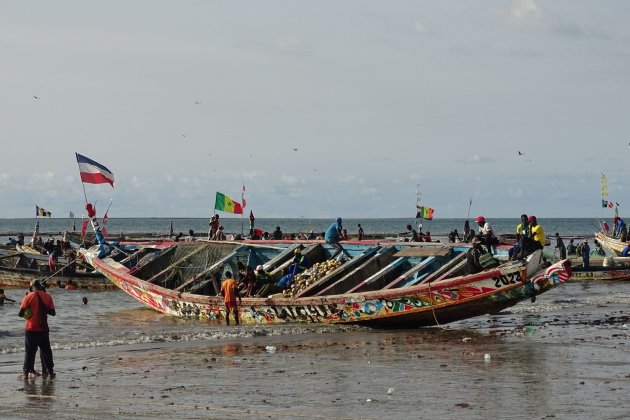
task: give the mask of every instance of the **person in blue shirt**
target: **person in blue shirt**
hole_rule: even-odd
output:
[[[335,249],[342,253],[347,253],[340,244],[339,242],[342,235],[342,229],[343,231],[342,222],[342,218],[338,217],[328,228],[325,233],[325,240],[328,244],[332,245]]]
[[[624,249],[622,251],[621,256],[624,257],[628,257],[630,253],[630,243],[628,243]]]

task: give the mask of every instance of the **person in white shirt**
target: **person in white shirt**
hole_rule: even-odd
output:
[[[485,219],[483,216],[480,216],[475,219],[475,222],[480,226],[479,234],[482,242],[487,248],[489,253],[496,254],[496,246],[499,244],[499,240],[492,227]]]

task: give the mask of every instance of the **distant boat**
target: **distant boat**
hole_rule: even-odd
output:
[[[62,270],[52,276],[48,264],[48,256],[37,254],[24,253],[0,251],[0,287],[12,287],[29,288],[31,280],[48,278],[46,283],[50,287],[65,287],[70,279],[78,288],[95,289],[114,289],[108,279],[97,272],[87,271],[75,271],[73,272],[68,269]],[[67,259],[60,257],[59,262],[60,268],[68,263]]]
[[[239,311],[240,321],[246,324],[265,324],[295,322],[330,323],[352,323],[390,328],[431,326],[498,312],[523,300],[532,298],[555,287],[571,275],[569,260],[564,260],[547,267],[539,250],[523,261],[511,261],[475,274],[466,274],[466,246],[390,242],[363,241],[343,243],[352,258],[335,269],[314,270],[302,286],[291,288],[291,298],[281,293],[267,297],[244,297]],[[312,265],[335,259],[334,249],[321,241],[264,241],[218,242],[198,241],[168,245],[160,244],[164,249],[150,261],[132,266],[108,258],[98,259],[96,247],[81,251],[86,260],[121,289],[145,305],[157,311],[174,316],[221,320],[226,319],[223,298],[218,295],[220,280],[227,269],[236,274],[239,262],[248,266],[262,265],[269,274],[278,279],[290,262],[296,247],[303,248],[302,253]]]

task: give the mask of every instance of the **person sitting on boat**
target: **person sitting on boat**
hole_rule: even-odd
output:
[[[567,254],[569,255],[573,255],[577,254],[577,248],[574,243],[574,239],[572,238],[569,243],[567,247]]]
[[[542,250],[546,244],[546,238],[544,230],[542,226],[538,224],[536,216],[529,216],[528,221],[530,225],[532,238],[535,241],[534,246],[534,250],[538,249]]]
[[[188,234],[185,238],[185,241],[189,242],[191,241],[195,241],[195,235],[193,230],[191,229],[190,228]]]
[[[621,253],[621,257],[628,257],[630,253],[630,243],[627,243],[625,248],[624,246],[624,248]]]
[[[232,275],[230,271],[225,272],[225,278],[221,286],[221,294],[224,298],[224,300],[226,311],[226,323],[229,327],[230,323],[229,317],[231,311],[233,312],[236,325],[239,326],[239,321],[238,306],[236,298],[238,297],[240,304],[242,300],[239,292],[237,288],[236,282]]]
[[[450,243],[457,243],[462,241],[462,239],[459,234],[456,228],[449,233],[449,234],[448,238]]]
[[[408,233],[411,233],[411,241],[414,242],[419,242],[420,240],[418,233],[415,229],[413,229],[412,225],[409,224],[406,226]]]
[[[587,239],[584,239],[584,241],[581,250],[581,254],[583,261],[583,267],[585,268],[589,268],[590,264],[589,265],[590,259],[590,247]]]
[[[349,239],[348,232],[347,234],[347,229],[343,228],[345,229],[342,229],[341,240],[348,241]]]
[[[478,224],[480,228],[478,238],[480,237],[482,242],[487,248],[488,252],[493,253],[493,249],[496,254],[496,246],[500,243],[491,225],[486,220],[483,216],[478,216],[475,220]]]
[[[0,289],[0,304],[4,304],[6,300],[7,301],[15,303],[14,302],[16,301],[12,299],[7,297],[4,292],[4,289]]]
[[[18,245],[23,246],[24,244],[24,235],[21,231],[18,236]]]
[[[527,214],[522,214],[520,218],[521,223],[517,225],[516,230],[516,243],[508,252],[509,260],[520,258],[523,252],[522,251],[526,241],[525,238],[531,237],[531,233]]]
[[[273,233],[272,234],[272,239],[275,240],[282,240],[283,238],[283,233],[281,230],[280,226],[276,226],[276,227]]]
[[[606,253],[601,244],[596,240],[594,240],[594,243],[596,247],[596,249],[591,252],[597,254],[605,257]]]
[[[424,241],[427,242],[432,242],[432,240],[431,235],[429,231],[428,230],[424,236]]]
[[[472,241],[472,247],[467,251],[466,260],[466,269],[468,274],[475,274],[484,270],[480,263],[479,260],[482,255],[486,253],[482,246],[483,244],[480,237],[475,237]]]
[[[221,225],[220,224],[216,233],[216,240],[219,241],[225,241],[227,238],[224,232],[224,227]]]
[[[472,241],[472,239],[474,236],[474,231],[471,237],[471,231],[469,221],[470,220],[466,220],[464,224],[463,239],[463,241],[467,243]]]

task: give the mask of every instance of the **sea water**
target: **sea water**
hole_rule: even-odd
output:
[[[362,225],[365,233],[392,234],[407,232],[406,225],[410,224],[416,228],[422,223],[424,232],[430,231],[434,237],[445,236],[453,229],[463,232],[466,219],[460,218],[427,220],[410,218],[385,218],[381,219],[344,219],[343,225],[351,236],[358,233],[358,224]],[[197,233],[207,232],[209,228],[209,220],[204,218],[111,218],[107,222],[107,229],[110,234],[145,232],[157,233],[167,235],[172,221],[174,234],[181,232],[186,235],[190,229]],[[539,223],[550,237],[557,232],[564,237],[588,237],[600,230],[598,219],[586,218],[538,218]],[[334,219],[282,218],[274,219],[268,218],[255,219],[255,227],[271,233],[279,226],[283,232],[291,233],[312,231],[316,233],[324,232]],[[27,237],[34,231],[35,218],[22,218],[20,219],[0,219],[0,234],[23,232]],[[40,232],[59,233],[72,229],[74,220],[61,218],[40,218]],[[227,234],[249,233],[249,221],[247,217],[221,217],[221,222]],[[504,218],[490,219],[486,220],[492,225],[497,234],[514,234],[517,226],[520,222],[519,218]],[[469,219],[471,228],[478,232],[478,226],[473,219]],[[81,219],[76,219],[75,223],[77,230],[81,229]]]

